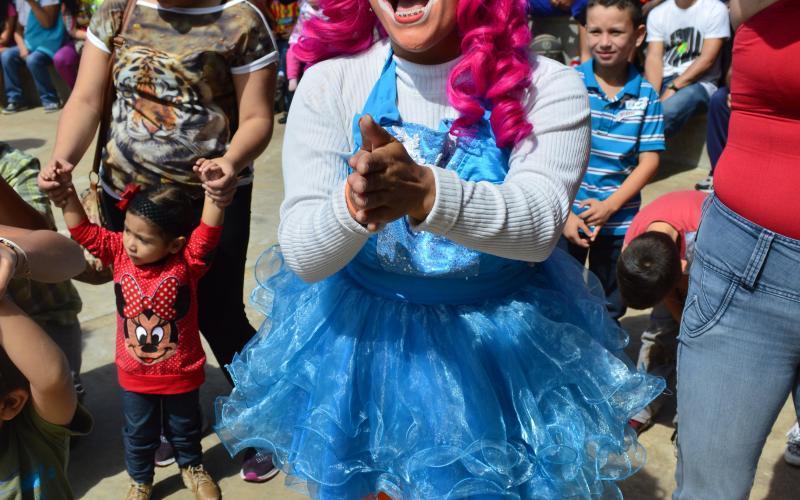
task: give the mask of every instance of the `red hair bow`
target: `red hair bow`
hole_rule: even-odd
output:
[[[176,277],[170,277],[164,280],[157,288],[152,297],[144,296],[139,286],[131,275],[125,275],[120,282],[125,303],[123,313],[125,318],[134,318],[138,316],[148,309],[152,310],[156,316],[165,321],[173,321],[177,315],[175,308],[175,302],[177,297],[178,283]]]
[[[121,193],[121,197],[120,201],[115,205],[120,211],[124,212],[127,210],[128,206],[133,199],[136,195],[141,190],[141,186],[137,184],[133,183],[126,184],[125,190]]]

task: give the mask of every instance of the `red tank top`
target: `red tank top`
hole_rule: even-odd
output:
[[[795,239],[800,239],[800,217],[796,212],[795,203],[800,185],[800,44],[800,2],[793,0],[780,0],[752,17],[738,29],[734,44],[731,92],[732,110],[727,144],[715,171],[714,186],[716,194],[728,207],[748,219],[768,229]]]

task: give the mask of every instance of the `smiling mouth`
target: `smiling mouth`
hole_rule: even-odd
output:
[[[396,24],[407,25],[421,24],[427,19],[432,7],[438,0],[380,0],[379,5],[386,12],[391,15],[393,20]]]

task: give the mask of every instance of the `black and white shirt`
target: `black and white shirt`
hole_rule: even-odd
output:
[[[700,56],[705,39],[730,38],[730,21],[727,7],[720,0],[697,0],[689,7],[685,9],[678,7],[675,0],[668,0],[651,11],[647,21],[647,42],[664,42],[663,76],[665,78],[682,74]],[[721,76],[721,63],[719,57],[712,67],[700,78],[699,83],[711,94],[715,91]]]

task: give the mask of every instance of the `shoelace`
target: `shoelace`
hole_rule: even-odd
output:
[[[187,467],[189,472],[198,487],[203,484],[212,483],[212,481],[210,477],[202,465],[191,467]]]
[[[148,494],[148,490],[147,485],[140,483],[132,483],[135,489],[135,493],[139,494],[143,494],[146,498]]]
[[[795,444],[800,444],[800,424],[796,423],[792,427],[787,433],[788,440],[790,444],[794,443]]]

